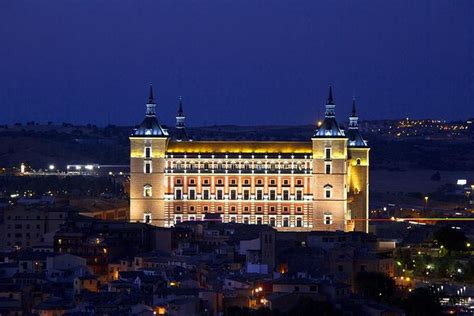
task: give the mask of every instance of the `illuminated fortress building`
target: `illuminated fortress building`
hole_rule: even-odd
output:
[[[151,88],[144,121],[135,129],[130,137],[131,151],[131,161],[130,220],[148,222],[158,226],[169,227],[181,221],[200,221],[208,213],[219,214],[223,222],[270,225],[281,231],[304,231],[319,230],[368,231],[369,147],[358,131],[358,119],[355,108],[355,100],[347,131],[342,130],[336,121],[334,99],[330,88],[325,108],[325,118],[316,129],[311,139],[300,142],[272,141],[192,141],[185,129],[185,117],[180,99],[175,132],[172,136],[160,125],[156,112],[153,92]]]

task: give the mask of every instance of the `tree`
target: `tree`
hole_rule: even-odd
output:
[[[377,301],[386,301],[390,300],[394,293],[395,289],[395,283],[393,279],[387,275],[383,273],[375,272],[359,272],[356,277],[355,284],[356,292],[361,295],[368,298],[373,299]]]
[[[439,302],[439,298],[437,294],[433,291],[427,288],[419,288],[410,293],[410,294],[404,302],[404,309],[408,316],[412,315],[421,316],[432,316],[441,315],[441,306]]]
[[[467,245],[468,239],[462,231],[454,229],[448,226],[445,226],[437,231],[434,235],[439,245],[445,247],[449,251],[461,251],[467,249]]]

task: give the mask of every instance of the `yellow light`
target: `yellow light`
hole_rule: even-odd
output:
[[[103,249],[104,254],[107,254],[107,250],[108,249],[104,248]]]
[[[409,282],[411,280],[410,277],[406,277],[406,281]]]
[[[466,247],[469,247],[467,248],[471,247],[471,243],[467,242],[469,243],[466,243]]]
[[[318,128],[319,127],[322,125],[322,121],[318,121],[317,124]]]

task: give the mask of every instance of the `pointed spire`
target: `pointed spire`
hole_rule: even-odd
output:
[[[179,105],[178,112],[178,116],[183,116],[184,114],[183,108],[182,105],[182,98],[181,96],[177,99],[179,99]]]
[[[151,82],[150,84],[149,91],[148,104],[154,104],[153,88]]]
[[[352,112],[349,118],[349,129],[358,129],[358,117],[356,113],[356,104],[355,97],[353,97],[352,108]]]
[[[357,117],[356,110],[356,101],[355,97],[353,97],[352,102],[352,111],[351,116],[353,117]]]
[[[152,83],[151,85],[150,83],[149,91],[149,95],[148,100],[146,106],[146,115],[149,116],[156,116],[156,109],[155,111],[156,104],[154,100]]]
[[[330,84],[329,89],[329,93],[328,97],[327,102],[326,104],[330,105],[334,105],[334,102],[332,90],[332,86]]]

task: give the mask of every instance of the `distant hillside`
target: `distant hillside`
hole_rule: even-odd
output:
[[[129,143],[128,138],[132,127],[119,127],[115,126],[99,127],[93,125],[81,126],[74,126],[70,124],[54,125],[39,125],[31,123],[26,125],[0,126],[0,167],[19,166],[23,161],[35,168],[46,168],[50,163],[62,168],[67,164],[84,164],[88,163],[111,164],[129,164]],[[474,142],[472,138],[446,139],[398,138],[383,136],[371,129],[369,125],[376,126],[379,122],[370,123],[365,121],[363,135],[368,140],[371,148],[371,168],[376,169],[395,170],[408,170],[412,168],[434,170],[474,170]],[[314,126],[309,125],[299,126],[243,126],[225,125],[188,128],[188,130],[195,140],[285,140],[290,141],[309,140],[314,130]],[[174,133],[172,128],[169,133]]]

